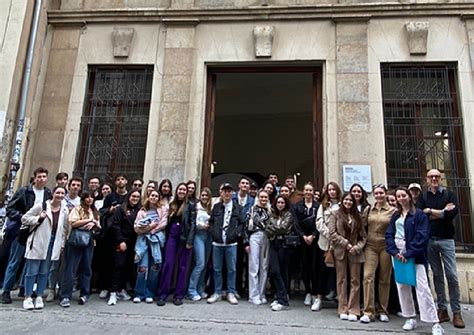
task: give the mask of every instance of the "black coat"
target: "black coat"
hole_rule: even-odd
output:
[[[115,210],[112,221],[112,228],[114,235],[115,244],[119,244],[123,242],[133,245],[133,248],[137,237],[137,235],[134,229],[134,223],[139,209],[138,207],[132,208],[128,208],[128,213],[124,209],[122,205]]]
[[[231,200],[233,201],[232,211],[230,221],[227,227],[226,232],[226,244],[236,243],[239,237],[245,237],[245,222],[242,217],[242,208],[235,200]],[[224,216],[225,206],[221,203],[217,203],[213,207],[209,221],[210,228],[209,229],[215,243],[223,243],[222,235],[224,222]]]

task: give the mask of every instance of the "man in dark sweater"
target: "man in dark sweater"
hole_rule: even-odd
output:
[[[428,217],[430,222],[431,232],[428,248],[428,259],[432,270],[438,306],[438,315],[440,322],[449,322],[450,318],[447,310],[448,306],[446,297],[444,279],[445,273],[447,278],[451,308],[453,315],[453,325],[458,328],[464,328],[465,325],[461,315],[460,304],[460,293],[456,262],[454,236],[455,233],[453,221],[459,212],[458,204],[458,200],[455,194],[441,186],[441,172],[435,169],[427,171],[427,179],[428,189],[422,193],[418,200],[417,205]]]

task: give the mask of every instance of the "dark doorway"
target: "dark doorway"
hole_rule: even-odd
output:
[[[241,175],[246,175],[261,185],[269,172],[277,172],[281,183],[287,175],[296,175],[299,189],[307,181],[313,181],[316,187],[321,187],[323,182],[322,159],[321,72],[319,68],[293,68],[211,68],[208,73],[208,83],[206,132],[202,180],[204,185],[211,185],[214,192],[222,181],[232,182],[236,186]]]

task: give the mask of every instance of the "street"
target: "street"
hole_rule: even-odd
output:
[[[24,333],[45,334],[152,334],[176,334],[185,333],[189,334],[210,332],[219,333],[254,333],[317,334],[396,334],[407,333],[402,330],[403,320],[391,314],[389,323],[373,322],[369,324],[363,324],[359,322],[339,321],[335,308],[324,308],[319,312],[311,312],[309,307],[304,306],[301,298],[291,300],[291,310],[273,313],[267,305],[255,306],[241,300],[237,306],[232,306],[224,300],[211,305],[204,301],[192,303],[187,299],[183,305],[178,307],[169,302],[163,307],[144,303],[134,304],[130,301],[121,301],[115,306],[107,306],[104,300],[100,300],[97,295],[92,295],[88,304],[84,306],[79,306],[76,299],[72,301],[71,308],[63,309],[56,303],[47,303],[44,310],[26,311],[22,309],[22,301],[14,292],[12,305],[0,305],[0,334],[20,334]],[[447,334],[473,334],[472,329],[474,322],[474,305],[463,305],[463,316],[467,327],[463,330],[457,330],[449,323],[442,324]],[[419,322],[417,331],[409,334],[431,334],[431,325]]]

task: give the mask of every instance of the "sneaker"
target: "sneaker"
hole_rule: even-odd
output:
[[[101,290],[99,294],[99,298],[102,299],[106,299],[108,295],[109,291],[108,293],[108,290]]]
[[[336,291],[330,291],[325,297],[326,300],[331,301],[335,300],[337,297]]]
[[[56,294],[55,289],[50,289],[46,298],[46,302],[53,302],[55,300]]]
[[[349,314],[348,316],[348,320],[352,322],[353,322],[358,320],[358,316],[354,314]]]
[[[133,303],[141,303],[141,299],[138,297],[134,297],[133,299]]]
[[[309,306],[313,305],[312,304],[312,298],[311,294],[307,293],[305,296],[304,303],[304,305]]]
[[[202,299],[200,295],[195,295],[191,297],[191,300],[194,302],[200,301]]]
[[[263,302],[259,299],[249,299],[248,302],[255,305],[261,305],[262,303]]]
[[[311,310],[314,311],[319,311],[321,310],[321,306],[322,302],[321,299],[317,298],[315,298],[313,303],[311,307]]]
[[[445,332],[442,326],[438,323],[437,323],[433,325],[432,330],[432,335],[443,335]]]
[[[279,311],[288,310],[289,308],[289,306],[282,305],[278,303],[274,305],[273,305],[271,309],[273,310],[271,311]]]
[[[70,299],[68,298],[64,298],[62,299],[61,299],[60,303],[59,303],[61,307],[66,308],[70,307]]]
[[[152,297],[147,297],[146,299],[145,297],[145,302],[148,303],[153,303],[153,301],[154,301]]]
[[[33,310],[35,307],[33,301],[34,300],[30,297],[29,297],[25,299],[24,298],[23,305],[23,309],[28,310]]]
[[[274,300],[270,305],[270,307],[272,307],[277,304],[278,304],[278,300]]]
[[[267,304],[268,302],[266,298],[262,298],[261,301],[262,304]]]
[[[237,299],[233,293],[228,293],[227,296],[227,300],[230,304],[235,305],[239,304]]]
[[[380,314],[379,316],[379,320],[382,322],[389,322],[389,317],[385,314]]]
[[[210,296],[205,292],[204,292],[200,294],[200,296],[202,299],[206,299]]]
[[[156,303],[157,305],[158,306],[162,307],[166,305],[166,301],[164,300],[165,299],[159,298]]]
[[[131,297],[125,289],[122,289],[121,291],[117,293],[117,299],[120,300],[127,301],[131,300]]]
[[[453,313],[453,323],[454,327],[459,328],[465,328],[465,324],[462,318],[462,316],[460,312],[457,312]]]
[[[349,317],[348,314],[344,313],[341,313],[340,316],[340,320],[348,320]]]
[[[0,301],[3,304],[11,304],[12,302],[11,296],[9,291],[4,291],[1,296]]]
[[[220,300],[222,299],[220,298],[222,298],[220,294],[216,293],[212,294],[207,300],[207,303],[211,304],[216,302]]]
[[[84,305],[88,302],[88,298],[85,296],[80,296],[78,303],[80,305]]]
[[[36,298],[34,304],[34,308],[37,309],[42,309],[44,308],[44,304],[43,300],[41,296],[40,296]]]
[[[409,331],[413,330],[417,328],[417,321],[415,319],[411,318],[410,318],[406,320],[405,323],[402,328],[403,328],[403,330]]]
[[[360,322],[363,323],[369,323],[373,321],[368,315],[364,314],[360,319]]]
[[[183,300],[180,298],[174,298],[173,300],[173,304],[177,306],[183,305]]]
[[[117,303],[117,293],[115,292],[111,292],[109,298],[107,302],[107,305],[112,306],[112,305],[116,305]]]
[[[238,292],[235,292],[234,294],[235,298],[240,299],[241,299],[241,297]]]

